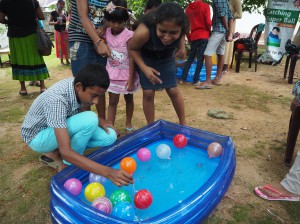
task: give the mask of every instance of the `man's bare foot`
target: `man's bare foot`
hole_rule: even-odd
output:
[[[275,197],[281,196],[279,194],[269,189],[274,189],[281,193],[282,195],[287,196],[295,197],[300,196],[300,195],[296,195],[290,192],[284,188],[281,184],[277,183],[272,183],[267,185],[271,188],[266,188],[265,186],[261,187],[258,187],[261,192],[268,196]]]

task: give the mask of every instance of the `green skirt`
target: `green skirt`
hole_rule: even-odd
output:
[[[38,53],[37,46],[37,35],[32,33],[31,35],[24,37],[13,38],[9,38],[10,56],[12,71],[12,76],[13,80],[26,81],[33,81],[44,80],[49,78],[49,73],[42,56]]]

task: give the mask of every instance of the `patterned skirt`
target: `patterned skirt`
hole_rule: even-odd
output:
[[[68,32],[61,32],[55,31],[55,41],[56,53],[56,57],[62,59],[69,59],[70,57],[69,51],[69,47],[68,40],[69,42]]]
[[[33,81],[44,80],[49,78],[49,74],[43,58],[38,52],[37,47],[37,34],[32,34],[25,37],[9,38],[10,56],[12,71],[12,76],[13,80],[26,81]]]

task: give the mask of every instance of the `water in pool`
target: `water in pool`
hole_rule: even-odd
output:
[[[137,168],[133,176],[135,181],[134,185],[121,188],[127,191],[130,195],[133,203],[133,199],[137,190],[146,189],[150,191],[153,197],[153,201],[150,207],[142,210],[137,208],[135,210],[135,220],[145,220],[162,213],[180,203],[195,192],[197,190],[206,182],[213,173],[218,165],[220,158],[209,158],[206,149],[201,149],[188,145],[181,149],[175,147],[172,141],[163,139],[152,143],[146,146],[151,152],[151,159],[146,162],[143,162],[138,159],[136,154],[130,155],[137,162]],[[170,160],[164,160],[157,157],[156,152],[156,147],[161,144],[166,144],[171,148],[171,152]],[[106,193],[106,197],[110,197],[111,193],[120,188],[117,187],[108,180],[104,185]],[[83,193],[84,189],[88,183],[88,178],[84,184],[83,182],[83,190],[79,196],[80,199],[87,204],[92,204],[86,200]],[[117,163],[114,167],[119,169],[121,164]]]

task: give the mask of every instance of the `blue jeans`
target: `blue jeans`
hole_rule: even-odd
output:
[[[107,59],[106,57],[102,57],[95,52],[94,46],[92,43],[78,42],[70,41],[69,44],[70,51],[71,67],[72,73],[75,78],[76,75],[82,67],[88,64],[93,63],[97,63],[101,64],[105,66],[106,64]]]
[[[191,44],[190,53],[184,67],[182,74],[182,80],[185,81],[186,81],[188,73],[189,70],[196,56],[197,56],[197,63],[195,72],[193,78],[193,83],[197,83],[199,80],[200,74],[202,67],[204,59],[204,52],[206,48],[208,41],[208,39],[198,39],[200,40],[191,41]]]
[[[72,116],[67,119],[67,128],[70,139],[72,149],[82,155],[87,148],[93,148],[103,146],[107,146],[112,144],[116,141],[117,137],[116,133],[113,129],[109,128],[110,134],[106,133],[104,129],[98,127],[98,119],[97,115],[93,112],[89,111],[85,111]],[[54,127],[48,127],[38,133],[36,137],[30,142],[29,147],[35,151],[41,153],[45,153],[55,151],[58,147],[57,140],[54,131]]]

